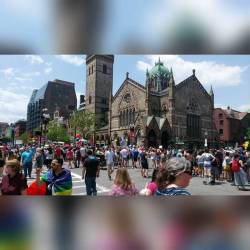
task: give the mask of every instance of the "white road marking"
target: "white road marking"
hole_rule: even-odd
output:
[[[98,192],[99,193],[103,193],[110,192],[110,189],[107,188],[98,184],[96,184],[97,189],[99,189]],[[79,175],[75,173],[71,172],[71,175],[75,177],[77,177],[81,180],[82,180],[82,176]],[[74,190],[74,187],[73,188]]]

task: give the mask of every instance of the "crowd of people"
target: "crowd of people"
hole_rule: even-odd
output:
[[[181,195],[191,195],[187,188],[192,177],[203,178],[203,185],[214,185],[223,182],[233,182],[238,190],[246,190],[246,186],[250,181],[250,152],[240,149],[233,151],[228,151],[224,149],[216,150],[206,148],[198,151],[170,149],[156,148],[151,147],[147,149],[143,147],[132,146],[124,147],[116,147],[94,148],[86,144],[82,144],[77,146],[69,145],[66,147],[52,144],[41,147],[37,145],[29,145],[19,148],[18,147],[12,148],[6,145],[0,145],[0,189],[2,195],[71,195],[73,187],[71,169],[76,168],[82,168],[82,178],[85,182],[87,195],[97,195],[96,183],[101,170],[104,165],[107,173],[107,177],[113,184],[109,195],[116,196],[125,196],[144,195],[148,196],[157,195],[166,195],[170,196]],[[147,183],[145,187],[141,190],[137,189],[137,184],[132,181],[129,169],[134,168],[140,169],[141,176]],[[27,179],[34,180],[28,185]],[[35,177],[32,177],[32,173],[35,173]]]

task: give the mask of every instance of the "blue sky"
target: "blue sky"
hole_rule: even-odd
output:
[[[250,56],[218,55],[187,55],[183,56],[173,55],[116,55],[114,65],[114,93],[124,81],[127,71],[131,78],[144,85],[145,83],[145,71],[153,66],[160,56],[161,59],[168,68],[172,67],[176,84],[177,84],[192,74],[192,68],[196,69],[196,76],[208,91],[212,84],[215,94],[215,105],[218,107],[226,107],[229,105],[233,108],[244,111],[250,109]],[[60,79],[73,82],[75,83],[77,96],[85,93],[85,84],[86,80],[85,69],[85,55],[57,55],[40,55],[16,56],[0,55],[0,121],[9,122],[14,122],[19,119],[26,118],[26,107],[33,89],[42,87],[48,80]]]

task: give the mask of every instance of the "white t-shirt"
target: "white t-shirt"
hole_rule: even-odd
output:
[[[112,151],[106,151],[105,156],[107,164],[108,165],[113,163],[114,161],[114,152]]]
[[[122,157],[122,158],[126,159],[128,157],[129,153],[130,152],[126,149],[122,149],[120,152],[120,153]]]
[[[80,150],[81,157],[86,157],[86,148],[85,147],[81,147]]]

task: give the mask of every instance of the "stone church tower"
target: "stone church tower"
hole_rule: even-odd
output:
[[[103,125],[108,123],[108,113],[110,106],[109,101],[110,103],[110,95],[112,95],[113,87],[113,71],[114,55],[87,55],[86,60],[86,110],[90,112],[95,113],[101,120]]]

